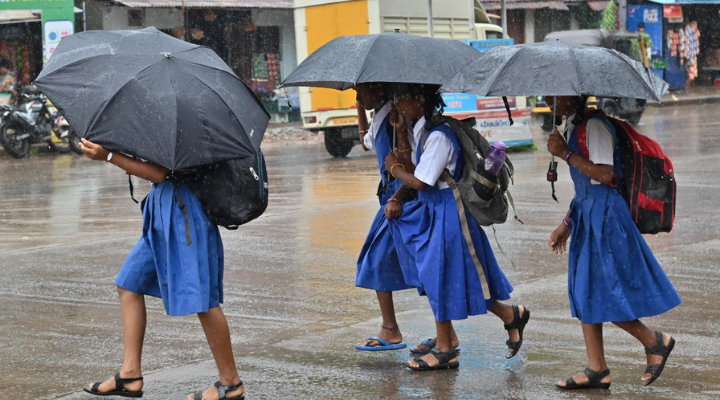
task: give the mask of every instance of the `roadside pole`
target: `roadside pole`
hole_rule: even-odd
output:
[[[432,4],[432,0],[428,0],[428,34],[430,38],[434,37],[433,24],[433,15]]]
[[[503,35],[507,35],[507,19],[506,4],[506,0],[501,0],[501,25],[503,33]]]

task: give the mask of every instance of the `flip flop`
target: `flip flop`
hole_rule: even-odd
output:
[[[414,350],[414,348],[412,348],[408,351],[413,354],[417,354],[421,355],[428,354],[436,345],[437,344],[430,339],[427,339],[422,342],[418,345],[414,347],[417,347],[423,345],[429,347],[429,349],[427,350]],[[456,347],[454,351],[459,352],[460,351],[460,347]]]
[[[667,360],[675,344],[675,339],[671,337],[667,347],[664,343],[663,336],[660,331],[656,331],[656,344],[649,348],[645,348],[646,354],[653,355],[659,355],[663,356],[662,362],[659,364],[654,364],[645,368],[645,373],[651,373],[651,378],[643,383],[645,386],[649,385],[655,381],[659,377],[663,370]]]
[[[374,340],[380,343],[380,345],[371,346],[357,345],[354,347],[358,350],[367,351],[381,351],[396,350],[405,348],[406,344],[401,342],[401,343],[394,344],[383,338],[375,336],[372,336],[367,339],[370,340]]]

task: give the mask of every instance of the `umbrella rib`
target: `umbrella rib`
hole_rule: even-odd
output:
[[[581,86],[577,89],[579,93],[576,95],[582,96],[583,94],[582,81],[581,83],[580,76],[581,76],[580,71],[579,63],[577,58],[573,56],[573,52],[572,48],[568,48],[571,57],[569,57],[573,60],[573,64],[575,68],[577,81],[580,85]]]
[[[490,88],[491,84],[494,83],[497,78],[506,70],[505,66],[509,65],[511,61],[513,61],[519,57],[520,49],[517,49],[506,61],[502,63],[500,67],[497,68],[490,79],[488,79],[486,84],[487,88],[484,92],[486,92],[481,96],[495,95],[506,96],[510,96],[517,95],[514,93],[490,94]]]
[[[189,74],[190,78],[191,77],[201,84],[207,88],[213,93],[230,109],[232,109],[225,99],[212,89],[212,87],[204,82],[196,76],[192,74]],[[238,117],[233,112],[233,117],[235,121],[237,121],[238,125],[239,125],[244,128],[243,124],[242,123]],[[261,105],[262,110],[269,116],[269,115],[263,106],[258,102],[257,98],[255,98],[257,103]]]
[[[362,74],[365,70],[368,62],[368,56],[371,52],[371,51],[376,44],[380,36],[376,35],[374,39],[372,44],[369,46],[364,58],[363,59],[363,63],[360,68],[358,75],[354,84],[357,84]]]
[[[632,71],[636,74],[641,81],[645,81],[644,77],[638,73],[638,72],[628,60],[624,57],[620,56],[621,60],[631,67]],[[653,83],[650,77],[648,77],[648,81],[649,81],[651,90],[650,90],[653,96],[653,99],[659,102],[660,98],[656,96],[655,92],[652,88],[652,83]],[[617,53],[620,54],[622,53]]]

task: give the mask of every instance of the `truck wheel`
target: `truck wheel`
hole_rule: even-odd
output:
[[[344,157],[348,155],[352,149],[354,145],[353,140],[342,139],[340,130],[326,130],[325,133],[325,137],[324,141],[327,151],[334,157]]]
[[[546,114],[542,116],[543,118],[542,125],[542,129],[547,132],[551,132],[553,129],[553,121],[552,114]]]

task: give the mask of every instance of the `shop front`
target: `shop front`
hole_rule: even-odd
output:
[[[88,14],[88,28],[106,30],[136,29],[151,26],[181,39],[212,48],[260,97],[271,97],[284,78],[296,65],[292,0],[265,1],[253,0],[224,1],[220,0],[117,0],[110,2],[94,2]]]
[[[74,33],[75,29],[74,0],[0,0],[0,56],[11,62],[19,84],[26,84],[32,82],[39,73],[47,59],[52,55],[61,38]]]
[[[720,86],[720,13],[720,0],[651,0],[638,4],[628,4],[627,31],[637,31],[642,25],[652,40],[651,63],[656,73],[668,82],[673,89],[680,90],[686,89],[690,85],[698,86],[713,85]]]

